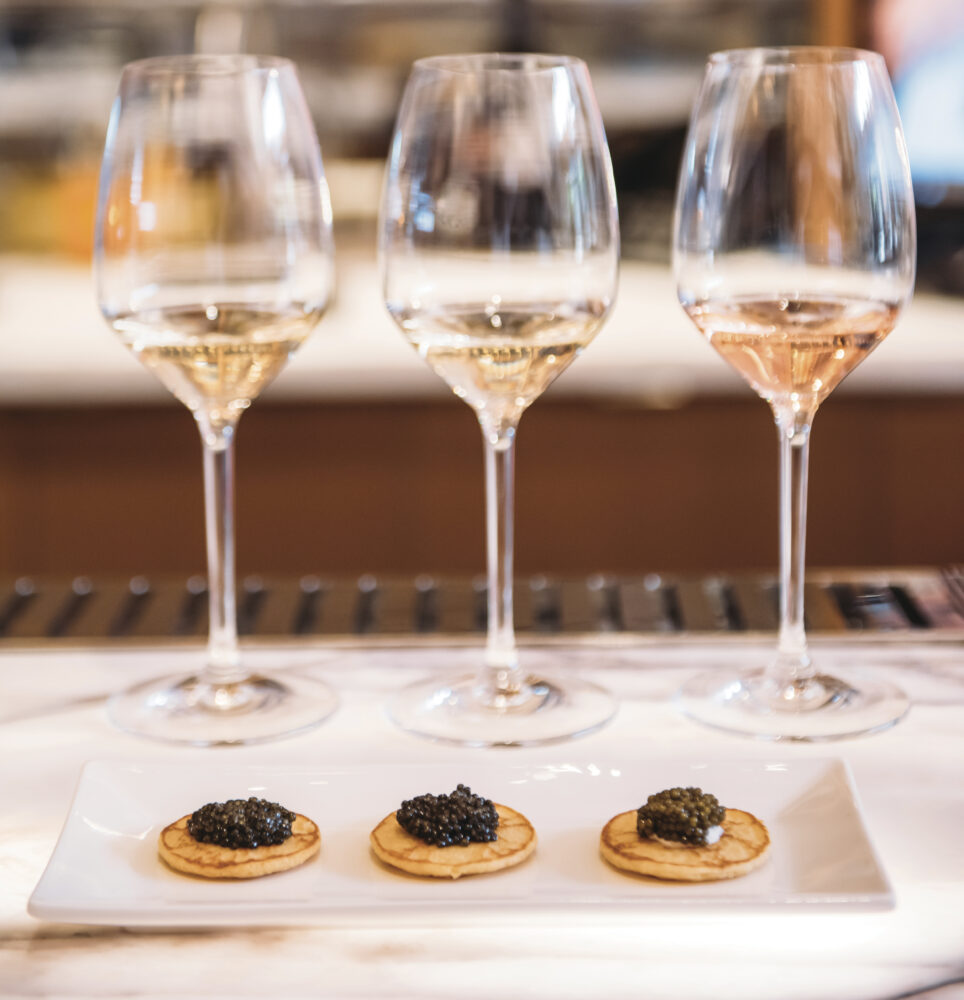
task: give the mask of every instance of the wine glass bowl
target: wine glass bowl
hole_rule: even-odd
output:
[[[282,679],[250,674],[241,662],[236,629],[233,515],[233,441],[240,416],[280,371],[326,310],[334,286],[331,212],[317,137],[292,62],[259,56],[180,56],[142,60],[124,68],[109,125],[102,167],[95,236],[95,268],[101,312],[128,349],[191,411],[201,434],[204,468],[210,630],[206,666],[197,676],[155,680],[111,700],[110,715],[121,728],[161,740],[199,745],[263,741],[305,729],[329,715],[336,703],[331,690],[311,677],[291,674]]]
[[[600,328],[615,299],[619,245],[613,177],[604,133],[585,64],[574,58],[537,55],[476,54],[419,60],[414,66],[400,107],[389,160],[380,220],[380,254],[385,302],[391,316],[424,361],[474,410],[482,431],[485,451],[488,630],[484,667],[478,674],[455,681],[438,678],[405,690],[393,700],[389,712],[402,727],[438,740],[477,745],[537,743],[562,739],[601,726],[615,710],[611,697],[594,685],[571,677],[565,681],[527,674],[519,664],[512,621],[514,439],[521,414],[574,361]]]
[[[837,385],[880,344],[894,326],[913,289],[916,245],[912,185],[897,109],[882,57],[859,49],[805,48],[751,49],[717,53],[709,59],[691,119],[679,180],[674,229],[674,266],[680,303],[705,338],[773,409],[780,447],[780,628],[778,653],[767,669],[738,676],[705,675],[694,679],[681,692],[682,709],[695,718],[717,727],[763,737],[814,740],[878,730],[896,722],[909,707],[905,695],[875,677],[843,680],[818,672],[809,655],[804,628],[804,563],[807,471],[811,425],[818,408]]]

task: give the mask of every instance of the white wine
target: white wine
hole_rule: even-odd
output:
[[[505,417],[520,413],[532,402],[570,365],[597,332],[607,309],[601,302],[587,302],[577,305],[515,304],[508,306],[457,305],[435,312],[407,310],[392,315],[418,352],[459,397],[477,410]]]
[[[716,350],[767,402],[793,403],[802,408],[816,407],[884,338],[897,322],[897,306],[876,300],[836,298],[821,299],[736,299],[716,302],[710,301],[686,307],[687,313]]]
[[[138,359],[153,372],[166,387],[192,411],[202,411],[219,421],[234,418],[271,382],[320,317],[320,310],[239,304],[220,304],[205,306],[179,307],[119,315],[111,324]]]

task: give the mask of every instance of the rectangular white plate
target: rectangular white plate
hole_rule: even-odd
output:
[[[406,920],[476,918],[487,909],[506,915],[589,908],[619,912],[678,907],[778,907],[804,904],[857,908],[888,908],[894,896],[865,830],[848,771],[841,760],[757,761],[648,760],[617,763],[577,759],[556,764],[516,764],[495,757],[486,763],[333,767],[91,762],[84,767],[71,809],[52,857],[27,906],[30,914],[47,920],[114,925],[193,926],[340,922],[349,917],[378,921],[404,911]],[[612,815],[639,806],[651,792],[676,785],[700,785],[727,805],[753,812],[768,826],[772,838],[771,859],[760,870],[731,881],[689,884],[669,883],[619,873],[605,863],[598,854],[599,830]],[[394,872],[375,860],[368,848],[369,830],[405,798],[428,792],[449,792],[462,780],[479,793],[523,812],[535,826],[539,839],[537,852],[518,868],[453,881],[417,878]],[[321,855],[300,868],[264,878],[221,882],[184,876],[169,870],[156,854],[159,829],[207,802],[250,795],[268,798],[315,819],[323,834]]]

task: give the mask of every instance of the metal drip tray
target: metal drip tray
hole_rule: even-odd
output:
[[[697,634],[732,635],[775,631],[778,619],[778,595],[774,577],[758,575],[690,577],[649,574],[640,576],[534,577],[516,581],[515,624],[520,635],[650,634],[666,637]],[[486,594],[484,579],[382,576],[368,575],[350,579],[308,575],[298,578],[249,576],[238,582],[238,623],[240,635],[256,637],[408,637],[482,634],[485,628]],[[207,629],[207,595],[204,577],[179,578],[138,576],[128,579],[78,577],[73,579],[21,578],[0,582],[0,638],[9,643],[43,640],[92,641],[114,638],[148,641],[204,636]],[[949,635],[964,633],[964,612],[938,568],[828,571],[809,575],[806,591],[807,626],[811,632],[836,634]]]

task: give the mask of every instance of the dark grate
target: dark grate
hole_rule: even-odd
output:
[[[536,577],[516,583],[515,620],[519,634],[647,633],[656,635],[749,633],[776,629],[779,599],[773,577],[751,576],[674,577],[655,575],[616,577],[597,574],[584,579]],[[248,636],[376,636],[461,635],[484,632],[486,609],[485,583],[477,579],[417,577],[380,577],[368,574],[349,580],[307,575],[299,579],[250,576],[241,581],[238,592],[238,632]],[[127,580],[97,580],[82,576],[68,581],[22,578],[0,584],[0,638],[10,641],[128,639],[154,640],[205,635],[207,627],[207,594],[203,576],[178,579],[137,576]],[[950,601],[938,570],[877,571],[866,578],[844,571],[811,577],[806,588],[808,629],[821,633],[954,631],[964,628],[964,614]]]

